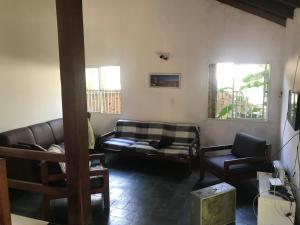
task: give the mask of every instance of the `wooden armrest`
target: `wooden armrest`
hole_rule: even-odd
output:
[[[66,174],[62,173],[60,174],[58,174],[48,175],[47,179],[49,180],[47,181],[54,181],[65,180],[67,178]]]
[[[89,177],[94,176],[99,176],[100,175],[107,176],[109,171],[108,170],[107,168],[100,168],[102,169],[94,170],[90,171],[89,175],[91,176]]]
[[[236,159],[226,160],[224,161],[224,165],[226,164],[230,166],[231,165],[241,164],[246,163],[254,163],[266,161],[266,157],[259,157],[255,156],[253,157],[238,158]]]
[[[102,140],[114,135],[115,135],[116,132],[115,131],[111,131],[109,132],[104,134],[100,136],[99,136]]]
[[[98,153],[96,154],[90,154],[89,156],[89,160],[99,160],[101,164],[105,165],[105,155],[102,153]]]
[[[191,143],[189,145],[189,153],[192,158],[193,154],[193,147],[197,148],[196,149],[196,154],[199,155],[199,151],[200,145],[199,138],[197,137],[195,137]]]
[[[49,175],[47,177],[47,182],[56,181],[65,180],[67,179],[67,175],[63,173],[59,174],[57,174]],[[92,177],[90,176],[95,176],[104,175],[102,176],[108,175],[108,169],[106,168],[102,168],[100,169],[89,171],[89,176]]]
[[[101,159],[100,160],[104,158],[106,156],[102,153],[98,153],[94,154],[90,154],[89,156],[89,160],[97,159]]]
[[[254,157],[236,158],[238,159],[225,160],[224,163],[224,170],[226,174],[228,174],[230,165],[234,165],[248,163],[252,163],[265,162],[267,161],[266,157],[258,157],[254,156]]]
[[[201,152],[205,153],[206,152],[218,151],[223,150],[232,149],[232,145],[220,145],[218,146],[213,146],[205,147],[201,148]]]

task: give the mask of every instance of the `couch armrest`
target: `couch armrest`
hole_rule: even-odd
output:
[[[114,135],[115,135],[116,132],[115,131],[111,131],[109,132],[99,136],[102,140]]]
[[[196,137],[189,145],[189,154],[191,158],[193,155],[193,147],[197,148],[196,149],[196,152],[198,156],[199,154],[199,146],[200,148],[199,143],[199,139]]]
[[[115,131],[111,131],[102,135],[98,135],[96,138],[95,149],[97,152],[103,152],[103,144],[105,140],[111,136],[115,135]]]
[[[97,176],[101,175],[104,176],[108,176],[109,172],[110,171],[106,168],[100,168],[102,169],[94,170],[90,171],[89,175],[91,176],[89,177],[93,176]]]
[[[225,160],[224,163],[224,169],[225,173],[229,174],[228,173],[229,171],[229,167],[232,165],[235,165],[247,163],[253,163],[266,162],[267,160],[267,158],[265,157],[259,157],[255,156],[253,157],[237,158],[238,159]]]
[[[206,152],[210,152],[224,150],[232,149],[232,145],[220,145],[216,146],[212,146],[206,147],[201,148],[201,151],[204,155]]]

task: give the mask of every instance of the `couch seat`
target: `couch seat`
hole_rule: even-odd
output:
[[[111,138],[111,139],[105,142],[104,143],[104,147],[107,149],[115,151],[130,151],[148,154],[153,155],[161,155],[173,157],[188,158],[189,156],[189,145],[184,143],[175,143],[175,142],[171,145],[165,148],[157,149],[149,145],[149,142],[154,140],[140,140],[125,138]]]

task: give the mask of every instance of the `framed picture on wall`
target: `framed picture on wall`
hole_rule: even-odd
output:
[[[177,73],[156,73],[154,74],[150,74],[150,87],[164,87],[179,88],[181,85],[181,74]]]

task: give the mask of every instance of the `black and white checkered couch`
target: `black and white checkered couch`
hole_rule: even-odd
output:
[[[153,122],[147,122],[127,120],[118,120],[114,131],[102,136],[102,148],[105,150],[129,154],[136,155],[143,155],[152,158],[168,159],[171,160],[189,163],[192,157],[198,155],[200,145],[199,136],[199,126],[188,124],[177,124]],[[172,144],[164,148],[157,149],[148,144],[152,141],[159,141],[165,138],[172,139]]]

